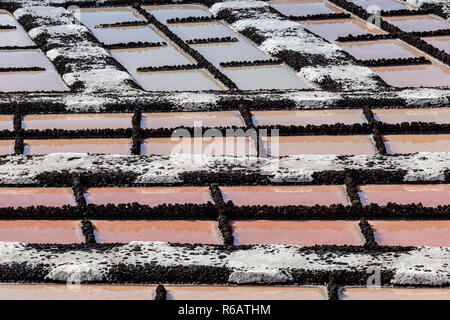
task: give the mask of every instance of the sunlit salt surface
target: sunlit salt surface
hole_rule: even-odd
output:
[[[281,206],[298,205],[306,206],[339,204],[348,205],[349,201],[346,193],[345,186],[337,186],[242,186],[230,187],[220,186],[225,202],[232,201],[236,206],[257,205]]]
[[[411,10],[411,8],[407,5],[406,4],[399,1],[391,0],[359,0],[355,1],[351,1],[352,3],[365,9],[366,9],[367,12],[371,13],[375,13],[380,11],[380,10],[384,11],[403,10]]]
[[[271,6],[283,14],[287,16],[302,16],[322,14],[329,14],[340,13],[344,11],[329,3],[322,0],[275,0],[269,2]]]
[[[206,203],[212,199],[210,199],[208,187],[144,187],[140,188],[88,188],[84,195],[88,204],[104,205],[111,203],[116,205],[136,202],[142,205],[155,206],[166,204],[202,204]]]
[[[374,114],[374,118],[378,121],[391,124],[399,124],[405,122],[421,122],[443,124],[450,124],[450,107],[444,107],[442,108],[415,108],[407,109],[409,108],[395,109],[372,109]]]
[[[339,290],[339,298],[343,300],[450,300],[450,288],[389,288],[385,287],[377,288],[366,288],[368,287],[360,288],[346,287]]]
[[[423,38],[426,42],[441,50],[445,51],[446,53],[450,54],[450,36],[446,36],[444,37],[435,37]]]
[[[115,8],[86,8],[74,10],[73,11],[75,18],[90,29],[93,29],[95,26],[103,24],[111,24],[123,22],[140,22],[146,20],[141,16],[133,9],[130,7],[117,7]]]
[[[372,27],[364,22],[356,19],[329,19],[331,20],[307,21],[301,21],[300,23],[303,27],[307,29],[313,33],[329,41],[333,41],[340,37],[344,37],[350,35],[375,34],[383,34],[384,32],[379,29]]]
[[[154,300],[156,285],[105,285],[95,284],[91,285],[85,284],[80,285],[68,283],[62,284],[0,284],[0,299],[5,300]]]
[[[268,153],[273,156],[283,156],[292,155],[311,154],[322,155],[320,154],[339,155],[372,155],[376,153],[376,150],[374,142],[371,136],[365,135],[343,136],[324,136],[284,136],[263,138]]]
[[[239,111],[227,111],[225,112],[188,112],[146,113],[142,114],[141,127],[145,129],[175,128],[184,127],[207,127],[211,128],[226,127],[243,127],[244,123],[240,115]]]
[[[279,89],[310,89],[312,88],[295,73],[283,65],[269,65],[267,66],[235,67],[227,68],[221,68],[220,71],[230,78],[237,86],[240,90]]]
[[[172,71],[150,72],[135,72],[137,73],[130,72],[132,75],[143,89],[149,91],[188,91],[211,90],[225,90],[225,87],[214,79],[208,72],[202,69],[197,70],[186,70]]]
[[[140,67],[158,67],[168,65],[172,66],[177,65],[193,64],[194,60],[186,55],[182,51],[171,46],[166,46],[162,47],[141,48],[115,49],[110,51],[112,56],[128,70],[132,75],[137,73],[136,69]]]
[[[233,232],[236,245],[273,244],[284,244],[308,246],[321,245],[363,245],[365,242],[358,225],[358,221],[296,221],[246,220],[244,221],[232,221]]]
[[[367,41],[355,42],[347,42],[339,43],[339,46],[350,54],[357,59],[361,60],[380,59],[408,58],[412,58],[422,56],[424,55],[400,41],[393,39],[388,40]]]
[[[219,43],[215,43],[192,45],[190,46],[196,50],[217,67],[220,65],[220,62],[240,61],[245,61],[266,60],[270,59],[270,57],[255,47],[251,45],[245,40],[240,40],[237,42]]]
[[[35,130],[58,129],[71,130],[94,129],[124,129],[132,127],[132,114],[125,114],[121,113],[113,114],[105,114],[42,114],[24,115],[22,123],[22,128],[26,130]]]
[[[13,140],[0,140],[0,155],[5,155],[12,154],[14,153],[14,149],[15,141]]]
[[[219,233],[218,226],[216,221],[182,220],[172,220],[168,221],[162,220],[128,221],[126,220],[114,221],[92,220],[95,236],[98,243],[128,243],[132,241],[159,241],[175,243],[204,244],[221,244],[222,242]]]
[[[82,243],[84,241],[79,221],[55,220],[7,220],[5,221],[0,221],[0,241],[5,242],[41,243],[60,244],[65,244]]]
[[[205,7],[198,5],[192,5],[167,5],[157,6],[159,5],[151,6],[143,6],[143,9],[147,11],[151,14],[157,19],[164,23],[169,19],[179,18],[196,17],[211,17],[211,13]]]
[[[112,154],[131,154],[131,139],[117,138],[112,139],[35,139],[25,140],[24,155],[38,155],[54,153],[69,153]]]
[[[96,28],[92,30],[95,37],[101,42],[105,44],[112,44],[134,42],[166,42],[165,38],[162,37],[160,33],[150,26],[128,26],[124,27],[104,28]]]
[[[252,111],[253,121],[257,126],[289,126],[293,125],[297,126],[316,125],[325,125],[323,124],[331,125],[341,123],[349,125],[358,123],[362,124],[367,122],[365,117],[360,109],[350,109],[334,110],[331,109],[327,110],[297,110],[291,111],[281,110],[259,111]]]
[[[0,130],[13,130],[13,115],[0,115]]]
[[[409,135],[384,135],[383,139],[385,143],[388,154],[403,154],[419,152],[450,152],[450,134],[419,134]]]
[[[284,300],[327,300],[325,288],[319,287],[295,286],[215,286],[201,285],[189,286],[167,285],[165,287],[167,291],[167,299],[170,300]]]
[[[170,24],[168,26],[170,30],[183,40],[201,39],[210,38],[232,37],[236,37],[236,33],[227,26],[219,22],[198,22],[194,23]]]
[[[434,64],[430,65],[416,65],[402,66],[380,67],[373,67],[372,70],[376,73],[388,84],[395,87],[446,87],[450,86],[450,68],[446,66],[438,64]]]
[[[429,221],[387,221],[371,220],[370,223],[374,232],[376,242],[381,245],[394,246],[425,246],[450,247],[450,221],[441,221],[437,220]]]
[[[450,185],[365,185],[358,187],[362,204],[367,205],[371,203],[375,203],[379,205],[385,205],[390,202],[405,205],[414,203],[418,204],[420,202],[426,207],[436,207],[440,205],[450,205]]]
[[[248,137],[213,137],[201,137],[189,138],[182,135],[182,137],[158,138],[149,138],[144,140],[141,146],[141,155],[163,155],[180,154],[193,155],[193,161],[195,161],[194,155],[199,156],[203,155],[214,156],[256,156],[257,152],[252,140]]]
[[[0,190],[0,207],[13,207],[15,208],[20,207],[39,206],[60,207],[64,205],[76,205],[75,199],[71,188],[33,188],[29,187],[19,188],[12,188],[2,187]]]
[[[0,25],[6,26],[7,25],[16,27],[16,29],[4,30],[0,30],[0,47],[26,46],[31,46],[35,44],[29,37],[27,33],[12,15],[6,11],[0,9]]]
[[[383,17],[383,21],[384,20],[406,32],[412,32],[433,31],[442,29],[446,29],[450,28],[450,23],[441,18],[435,16],[429,15],[416,15],[414,16],[405,16],[387,17]]]

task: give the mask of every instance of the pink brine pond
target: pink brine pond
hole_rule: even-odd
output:
[[[40,206],[59,207],[65,205],[76,205],[75,199],[71,188],[0,188],[0,207],[12,207],[16,208],[21,207]]]

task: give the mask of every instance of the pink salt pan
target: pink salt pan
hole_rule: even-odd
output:
[[[418,203],[420,202],[427,207],[436,207],[439,205],[450,205],[450,185],[365,185],[359,187],[359,193],[361,201],[365,206],[371,203],[375,203],[379,205],[385,205],[389,202],[405,205],[406,204]]]
[[[442,108],[425,108],[403,109],[373,109],[374,116],[376,120],[386,123],[393,124],[399,124],[405,122],[422,122],[444,124],[450,123],[450,107],[444,107]]]
[[[154,300],[156,286],[152,285],[79,285],[78,284],[67,284],[0,284],[0,299],[3,300]]]
[[[36,115],[25,115],[21,126],[26,130],[34,130],[57,129],[71,130],[92,129],[109,129],[132,128],[132,114],[53,114],[48,114],[44,115],[38,114]]]
[[[95,153],[104,154],[131,154],[131,139],[113,138],[115,139],[52,139],[46,140],[42,139],[32,140],[25,140],[24,154],[29,155],[37,155],[55,153],[86,153],[97,154]]]
[[[142,115],[142,123],[141,127],[147,129],[169,128],[190,127],[243,127],[244,125],[243,121],[238,111],[231,111],[227,112],[185,112],[163,113],[146,113]]]
[[[14,152],[14,147],[15,141],[13,140],[0,140],[0,155],[4,155],[13,154]]]
[[[15,207],[13,208],[22,207],[37,206],[39,205],[53,207],[59,207],[65,205],[77,205],[71,188],[0,188],[0,207]]]
[[[385,135],[383,139],[385,143],[388,154],[405,154],[419,152],[450,152],[450,134],[417,134],[415,135]]]
[[[349,287],[340,289],[340,299],[347,300],[450,300],[450,288],[353,288]]]
[[[280,221],[258,220],[250,221],[232,221],[236,245],[265,244],[284,244],[308,246],[319,245],[363,245],[365,241],[362,236],[357,222],[353,221]]]
[[[352,110],[310,110],[282,111],[253,111],[252,113],[255,124],[261,126],[281,125],[286,126],[294,125],[298,126],[315,125],[322,125],[326,124],[330,125],[338,123],[349,124],[347,125],[358,123],[362,124],[367,122],[361,110]]]
[[[83,242],[83,238],[79,221],[37,220],[10,220],[6,221],[0,221],[0,241],[5,242],[43,243],[52,243],[62,244],[81,243]]]
[[[0,130],[13,130],[13,116],[11,115],[0,115]]]
[[[376,153],[375,145],[371,136],[365,135],[356,135],[354,136],[294,136],[262,137],[263,141],[268,142],[267,152],[273,156],[282,156],[308,154],[323,155],[372,155]]]
[[[175,243],[185,243],[194,244],[198,243],[205,244],[221,244],[221,239],[218,230],[217,222],[213,221],[187,221],[178,220],[174,221],[92,221],[95,228],[95,233],[97,241],[101,243],[128,243],[132,241],[159,241]]]
[[[390,246],[427,246],[450,247],[450,221],[369,221],[374,230],[375,238],[378,244]]]
[[[172,137],[170,138],[153,138],[145,139],[141,147],[141,154],[146,155],[155,155],[188,154],[215,156],[245,156],[256,155],[256,150],[250,137],[206,137],[184,138]]]
[[[201,285],[193,286],[173,286],[167,285],[167,300],[326,300],[327,296],[324,288],[320,287],[280,286],[206,286]]]
[[[85,192],[86,202],[98,205],[104,205],[111,203],[116,205],[136,202],[142,205],[156,206],[164,204],[184,204],[188,203],[193,204],[203,204],[209,202],[210,200],[208,187],[150,187],[146,188],[90,188]]]
[[[349,201],[344,186],[241,186],[237,187],[220,187],[225,201],[232,201],[236,206],[257,205],[283,206],[294,205],[302,205],[306,206],[340,204],[348,205]]]

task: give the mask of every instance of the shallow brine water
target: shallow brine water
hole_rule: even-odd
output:
[[[361,110],[357,109],[355,110],[315,110],[277,111],[252,111],[253,119],[255,125],[262,126],[275,126],[279,125],[286,126],[294,125],[297,126],[333,124],[339,123],[348,124],[365,123],[367,122]]]
[[[403,10],[411,10],[411,7],[406,4],[399,1],[391,0],[358,0],[354,1],[350,0],[352,3],[365,9],[366,9],[366,11],[370,13],[374,13],[380,11],[380,10],[384,11]]]
[[[0,9],[0,26],[15,26],[17,29],[10,29],[0,30],[0,47],[25,46],[31,46],[35,44],[29,37],[27,33],[12,15],[6,11]]]
[[[47,139],[25,140],[24,155],[38,155],[54,153],[89,153],[94,154],[98,153],[103,154],[130,154],[131,150],[131,139],[116,138],[114,139]]]
[[[387,40],[368,41],[354,42],[347,42],[339,43],[339,46],[357,59],[362,60],[378,59],[411,58],[423,56],[421,53],[400,41],[398,40],[391,39]]]
[[[450,36],[446,36],[444,37],[435,37],[423,38],[426,42],[441,50],[445,51],[446,53],[450,54]]]
[[[147,129],[172,128],[187,127],[208,127],[212,128],[223,127],[243,127],[244,123],[238,111],[229,111],[227,112],[183,112],[161,113],[146,113],[142,114],[141,128]]]
[[[227,26],[220,22],[200,22],[196,23],[168,24],[170,30],[183,40],[201,39],[210,38],[232,37],[236,37],[237,35],[234,31]]]
[[[349,287],[340,289],[339,298],[345,300],[448,300],[450,297],[450,288],[376,288],[355,288]]]
[[[320,155],[324,154],[331,155],[371,155],[376,153],[376,150],[374,142],[371,136],[366,135],[344,136],[324,136],[286,136],[263,138],[266,145],[266,149],[270,155],[277,156],[297,155],[306,154],[313,154]]]
[[[388,154],[403,154],[419,152],[450,152],[450,134],[416,134],[414,135],[386,135],[383,137],[386,147]]]
[[[14,153],[14,149],[15,141],[13,140],[0,140],[0,155],[5,155],[12,154]]]
[[[429,15],[417,16],[409,16],[387,17],[383,17],[384,20],[406,32],[412,32],[433,31],[442,29],[446,29],[450,28],[450,23],[442,19],[435,16]]]
[[[425,108],[403,109],[372,109],[374,114],[374,118],[378,121],[386,123],[395,124],[399,124],[405,122],[420,122],[444,124],[450,123],[450,107],[444,107],[442,108]]]
[[[128,26],[124,27],[104,28],[96,28],[92,30],[95,37],[101,42],[105,44],[112,44],[134,42],[167,42],[166,38],[161,35],[160,33],[150,26]]]
[[[22,207],[39,206],[60,207],[64,205],[77,205],[71,188],[0,188],[0,207]]]
[[[145,19],[133,9],[130,7],[118,7],[114,8],[88,8],[78,9],[73,11],[74,17],[87,27],[92,30],[96,26],[103,24],[111,24],[123,22],[138,22],[145,21]]]
[[[132,241],[159,241],[175,243],[185,243],[194,244],[198,243],[205,244],[221,244],[221,239],[216,221],[177,220],[173,221],[156,220],[148,221],[96,221],[92,221],[94,226],[96,239],[99,243],[128,243]]]
[[[330,3],[322,0],[287,0],[276,0],[269,2],[271,6],[283,14],[287,16],[302,16],[322,14],[330,14],[339,13],[343,12],[343,11]]]
[[[13,115],[0,115],[0,130],[13,130]]]
[[[22,128],[26,130],[35,130],[58,129],[70,130],[103,129],[109,129],[132,128],[132,114],[101,114],[47,114],[25,115],[22,122]]]
[[[157,19],[164,23],[169,19],[179,18],[196,17],[211,17],[211,13],[205,7],[198,5],[162,5],[160,6],[157,5],[153,6],[143,6],[144,10],[148,11],[150,13]]]
[[[272,244],[284,244],[308,246],[321,245],[363,245],[364,241],[358,225],[358,221],[287,221],[251,220],[249,221],[233,221],[232,226],[234,231],[235,243],[237,245]]]

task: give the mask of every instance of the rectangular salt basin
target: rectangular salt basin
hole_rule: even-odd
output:
[[[79,221],[55,220],[8,220],[4,221],[0,221],[0,242],[11,242],[59,244],[66,244],[81,243],[84,241]]]
[[[240,40],[237,42],[219,43],[215,43],[192,45],[190,46],[193,48],[205,57],[206,59],[217,67],[219,67],[221,62],[240,61],[244,61],[267,60],[271,58],[268,55],[264,53],[244,40]]]
[[[361,201],[363,205],[367,205],[373,203],[383,206],[390,202],[405,205],[415,203],[422,203],[424,207],[436,207],[440,205],[450,205],[450,185],[365,185],[358,187]]]
[[[0,9],[0,25],[6,26],[7,25],[16,27],[16,29],[10,29],[0,30],[0,47],[26,46],[31,46],[35,44],[29,37],[27,33],[12,15],[6,11]]]
[[[372,155],[376,153],[376,149],[375,144],[371,136],[367,135],[341,136],[330,136],[322,135],[320,136],[290,136],[268,137],[262,137],[268,153],[273,156],[282,156],[308,154],[323,155]]]
[[[53,91],[58,92],[64,92],[69,90],[65,83],[62,80],[60,76],[56,71],[50,70],[45,71],[29,72],[0,72],[0,92],[51,92]]]
[[[166,46],[162,47],[136,48],[110,50],[111,55],[129,71],[132,75],[136,74],[136,69],[140,67],[157,67],[169,65],[171,66],[178,65],[193,64],[195,60],[193,60],[179,49],[171,46]]]
[[[146,113],[142,114],[141,128],[148,129],[172,128],[187,127],[205,127],[209,128],[228,127],[243,127],[244,123],[240,115],[240,111],[229,111],[225,112],[182,112],[160,113]]]
[[[311,87],[299,76],[294,72],[282,65],[269,65],[265,66],[238,67],[222,68],[219,70],[230,78],[237,86],[240,90],[281,89],[311,89]]]
[[[184,41],[196,39],[216,38],[229,37],[235,37],[238,35],[227,26],[219,22],[196,22],[194,23],[170,24],[169,29]]]
[[[405,16],[387,17],[383,17],[383,20],[385,20],[389,23],[397,27],[403,31],[408,32],[413,32],[434,31],[442,29],[446,29],[450,28],[450,23],[436,16],[430,15],[417,15],[413,16]]]
[[[369,221],[373,229],[376,242],[381,245],[394,246],[425,246],[450,247],[450,221],[380,221]]]
[[[407,87],[446,87],[450,86],[450,68],[436,63],[431,65],[418,65],[402,66],[380,67],[372,67],[372,70],[376,73],[389,85],[402,88]]]
[[[365,9],[367,12],[371,13],[375,13],[380,10],[385,11],[407,10],[411,10],[411,8],[406,4],[399,1],[391,0],[358,0],[356,1],[350,1],[354,4]]]
[[[13,130],[13,115],[0,115],[0,130]]]
[[[102,28],[94,28],[92,31],[95,37],[101,42],[105,44],[112,44],[134,42],[166,42],[167,40],[161,36],[162,35],[151,26],[126,26],[124,27]]]
[[[423,38],[426,42],[441,50],[445,51],[446,53],[450,54],[450,36],[444,36],[442,37],[435,37]]]
[[[442,108],[430,108],[398,109],[372,109],[374,114],[374,118],[378,121],[391,124],[400,124],[404,122],[421,122],[443,124],[450,124],[450,107],[444,107]]]
[[[16,208],[21,207],[39,206],[58,207],[65,205],[75,206],[76,202],[71,188],[0,188],[0,207],[12,207]]]
[[[300,245],[304,246],[325,245],[363,245],[365,241],[361,233],[358,225],[358,221],[284,221],[253,220],[249,221],[234,221],[232,222],[235,245],[273,244]]]
[[[300,22],[301,25],[313,33],[329,41],[333,41],[340,37],[344,37],[350,35],[375,34],[383,34],[384,32],[379,29],[375,27],[368,27],[367,23],[356,19],[329,19],[331,20],[316,21],[312,21]]]
[[[141,147],[141,155],[169,155],[174,154],[220,156],[256,156],[257,152],[252,140],[248,137],[203,137],[197,137],[193,138],[153,138],[145,139]]]
[[[47,114],[25,115],[22,122],[22,128],[26,130],[35,130],[58,129],[70,130],[103,129],[124,129],[132,127],[132,114],[109,113],[111,114]]]
[[[167,285],[165,287],[167,291],[167,299],[170,300],[327,300],[327,296],[325,288],[319,287],[295,286],[208,286],[204,285],[188,286],[183,286]]]
[[[159,5],[151,6],[143,6],[142,8],[147,11],[160,21],[166,23],[167,20],[176,18],[199,17],[211,17],[211,13],[205,7],[198,5],[192,5],[165,5],[157,6]]]
[[[142,16],[133,9],[129,7],[117,7],[113,8],[90,8],[73,10],[73,13],[76,19],[90,29],[94,29],[95,26],[103,24],[111,24],[123,22],[140,22],[145,20]]]
[[[142,188],[89,188],[84,194],[85,197],[88,204],[103,205],[110,203],[116,205],[136,202],[142,205],[147,205],[152,207],[164,204],[204,204],[211,200],[210,199],[208,187],[144,187]]]
[[[297,0],[293,1],[279,0],[269,2],[272,7],[287,16],[296,16],[296,17],[312,15],[323,14],[329,14],[342,13],[342,10],[327,2],[322,0]]]
[[[140,72],[134,73],[130,71],[131,75],[135,78],[138,84],[146,91],[186,91],[225,90],[225,87],[213,78],[209,73],[202,69],[197,70],[185,70],[173,71],[151,72]]]
[[[29,49],[25,50],[0,50],[0,68],[21,67],[39,67],[54,71],[56,71],[52,63],[48,59],[43,52],[37,49]]]
[[[361,60],[380,59],[387,59],[410,58],[419,57],[424,55],[412,48],[406,44],[398,40],[392,39],[387,40],[368,41],[354,42],[347,42],[339,43],[339,46],[350,54],[357,59]]]
[[[405,154],[419,152],[450,152],[450,134],[419,134],[415,135],[384,135],[383,139],[385,143],[387,152],[389,154]]]
[[[72,284],[62,284],[0,284],[0,299],[3,300],[154,300],[156,285],[102,285],[96,284],[90,285],[84,284],[80,285]]]
[[[0,140],[0,155],[3,155],[14,154],[14,150],[15,142],[14,140]]]
[[[24,155],[38,155],[54,153],[74,153],[107,154],[131,154],[131,139],[116,138],[112,139],[47,139],[25,140]]]
[[[213,221],[197,221],[193,220],[185,221],[181,220],[169,221],[158,220],[152,221],[128,221],[93,221],[95,237],[99,243],[128,243],[132,241],[158,241],[174,243],[205,244],[221,244],[222,242],[219,234],[217,222]]]
[[[332,125],[337,123],[341,123],[349,125],[358,123],[360,124],[368,122],[360,109],[353,109],[333,110],[329,110],[303,110],[287,111],[283,110],[279,111],[252,111],[253,121],[257,126],[292,126],[321,125],[327,124],[328,125]]]
[[[328,186],[250,186],[228,187],[220,187],[225,202],[231,201],[238,206],[266,205],[271,206],[279,206],[300,205],[307,206],[322,205],[327,206],[335,204],[349,205],[349,200],[347,196],[345,187],[342,185]]]
[[[450,300],[450,288],[365,288],[348,287],[340,289],[339,298],[343,300]]]

